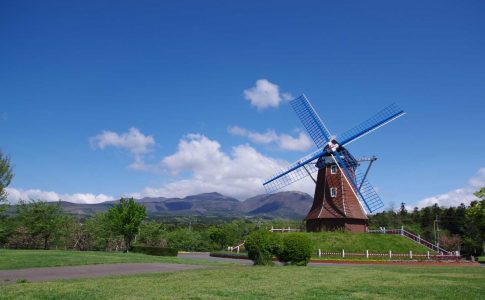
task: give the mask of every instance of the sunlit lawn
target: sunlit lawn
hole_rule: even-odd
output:
[[[0,287],[0,299],[26,298],[49,299],[206,299],[377,299],[482,299],[485,294],[485,267],[437,267],[359,266],[305,267],[281,266],[271,267],[235,266],[224,266],[215,268],[164,273],[123,276],[36,283],[19,283]]]

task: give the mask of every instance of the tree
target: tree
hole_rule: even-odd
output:
[[[166,240],[163,238],[164,230],[163,226],[155,221],[150,221],[148,222],[143,222],[140,227],[136,242],[138,244],[142,244],[146,246],[157,247],[165,247],[167,244]]]
[[[208,236],[204,237],[204,231],[199,231],[191,230],[187,228],[180,228],[175,230],[171,231],[166,234],[167,243],[168,247],[173,248],[178,250],[193,251],[206,251],[210,250],[210,246],[208,242]]]
[[[21,226],[27,229],[28,234],[31,236],[32,240],[41,239],[44,249],[48,249],[50,240],[54,238],[60,231],[63,225],[66,220],[66,216],[58,202],[54,204],[40,201],[33,201],[29,203],[22,201],[17,207],[17,218]],[[37,247],[37,245],[32,245],[30,246]]]
[[[126,199],[122,197],[117,205],[116,203],[107,213],[107,217],[109,221],[111,230],[115,233],[122,235],[125,243],[125,247],[127,252],[131,249],[133,240],[138,232],[141,223],[146,217],[146,210],[144,206],[136,203],[133,198]]]
[[[116,251],[121,247],[122,243],[122,238],[119,234],[112,231],[110,220],[108,218],[108,212],[100,212],[95,214],[85,221],[85,226],[87,231],[91,237],[91,245],[90,249],[98,250],[111,251],[115,250]]]
[[[7,209],[8,205],[7,200],[6,202],[7,197],[6,188],[10,183],[13,177],[12,167],[11,164],[10,159],[8,156],[4,156],[0,149],[0,213],[1,213]]]
[[[474,195],[481,200],[485,200],[485,187],[482,187],[479,191],[475,192]]]
[[[477,201],[473,201],[470,206],[465,213],[467,221],[465,239],[465,245],[471,250],[470,252],[476,255],[479,255],[485,251],[485,188],[482,189],[474,194],[483,200]]]

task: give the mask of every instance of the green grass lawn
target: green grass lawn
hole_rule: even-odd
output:
[[[41,267],[64,266],[69,266],[93,264],[124,263],[154,263],[152,262],[169,263],[200,264],[214,264],[218,265],[223,263],[209,262],[205,260],[182,258],[174,257],[152,256],[143,254],[133,253],[108,252],[88,251],[73,251],[51,250],[18,250],[0,249],[0,270]]]
[[[482,257],[478,257],[478,261],[482,263],[485,263],[485,256],[480,256]]]
[[[485,294],[485,267],[433,267],[363,266],[351,267],[347,266],[297,267],[290,266],[280,267],[225,266],[216,268],[165,273],[149,274],[60,281],[37,283],[19,283],[0,287],[0,299],[27,299],[153,299],[482,299]]]
[[[373,253],[388,253],[390,249],[394,253],[409,253],[410,249],[415,254],[426,254],[428,250],[427,248],[415,243],[407,238],[396,235],[373,234],[363,233],[326,232],[303,232],[302,234],[306,235],[313,240],[315,247],[315,251],[320,248],[323,251],[336,251],[341,252],[343,248],[348,253],[365,253],[366,249]]]

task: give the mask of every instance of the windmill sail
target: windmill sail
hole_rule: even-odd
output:
[[[361,184],[360,189],[360,195],[362,195],[364,201],[365,201],[368,208],[368,213],[372,213],[384,207],[384,204],[380,197],[375,190],[368,180],[364,177],[363,173],[358,169],[356,171],[356,181]]]
[[[342,159],[339,153],[333,153],[332,156],[337,164],[342,168],[343,174],[348,182],[352,190],[356,197],[360,200],[362,208],[371,213],[383,207],[382,201],[372,186],[367,179],[363,178],[362,173],[357,169],[352,160],[346,159]],[[357,183],[363,181],[360,190]]]
[[[301,95],[301,96],[291,101],[290,103],[295,112],[298,116],[303,125],[315,143],[318,149],[323,149],[329,141],[331,136],[329,132],[314,109],[311,104],[308,100],[305,95]]]
[[[318,171],[318,169],[315,165],[316,160],[322,155],[322,150],[318,150],[313,153],[302,158],[296,162],[290,165],[286,170],[282,171],[268,179],[263,184],[267,193],[272,193],[280,189],[304,178]]]
[[[396,104],[392,104],[385,108],[367,120],[346,132],[341,135],[338,140],[341,146],[344,146],[381,127],[405,114],[405,112]]]

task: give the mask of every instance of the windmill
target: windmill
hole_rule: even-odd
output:
[[[316,184],[313,204],[305,219],[307,231],[338,230],[357,232],[366,232],[368,222],[367,213],[372,213],[384,206],[383,202],[367,179],[367,174],[372,163],[377,158],[358,160],[347,150],[346,146],[367,134],[389,123],[406,113],[395,104],[388,106],[364,122],[337,137],[332,136],[306,97],[303,95],[289,102],[310,136],[317,146],[318,150],[302,158],[288,168],[265,181],[263,185],[268,193],[272,193],[297,181],[308,176],[312,177]],[[369,166],[364,174],[360,169],[361,161],[369,161]],[[312,176],[313,172],[318,174],[316,181]]]

